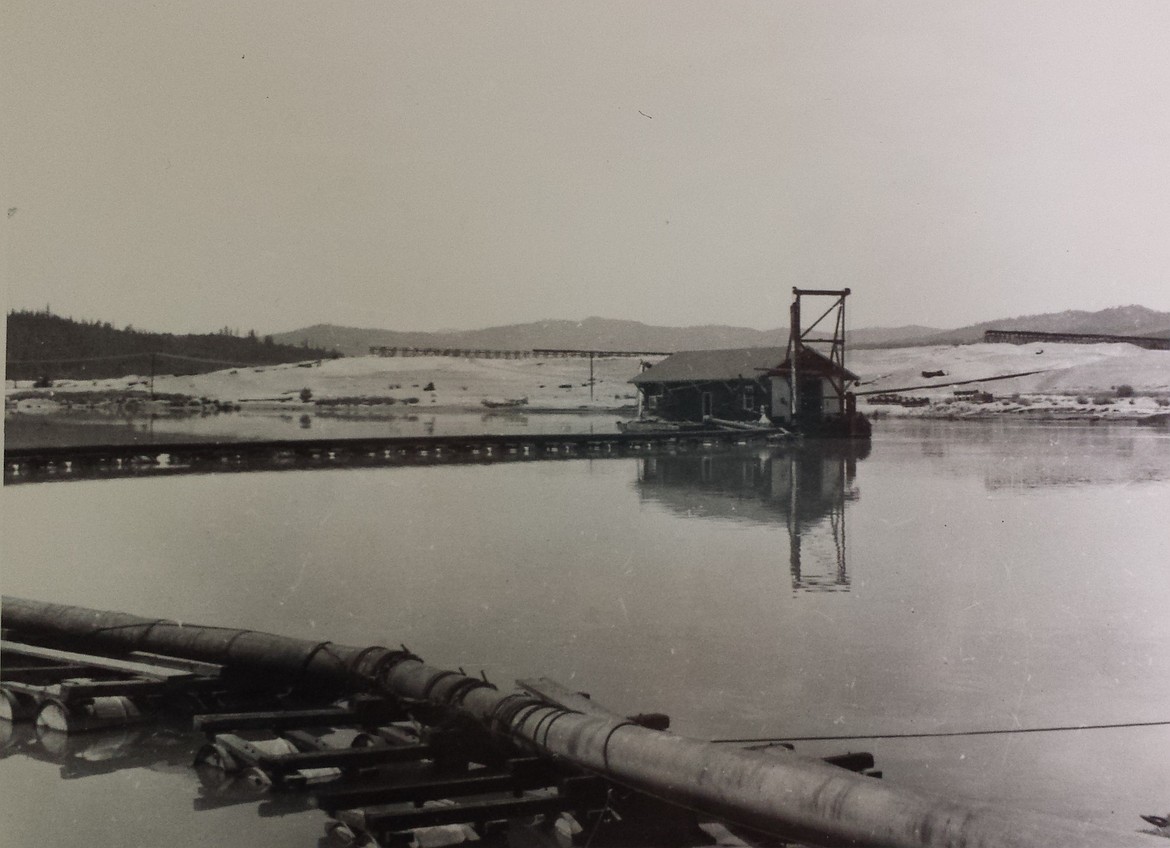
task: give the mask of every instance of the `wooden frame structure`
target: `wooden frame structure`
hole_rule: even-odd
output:
[[[845,359],[845,300],[852,291],[848,288],[836,290],[802,289],[793,287],[794,298],[790,308],[790,333],[787,350],[790,388],[789,393],[790,416],[793,421],[798,420],[800,410],[799,365],[800,353],[809,344],[829,344],[828,358],[834,367],[826,377],[838,396],[840,410],[846,410]],[[801,300],[805,297],[833,297],[833,302],[808,328],[802,328]],[[830,313],[834,315],[833,334],[828,338],[814,338],[810,335]]]

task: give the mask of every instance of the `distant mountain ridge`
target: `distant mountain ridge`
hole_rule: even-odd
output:
[[[365,355],[371,347],[423,347],[522,350],[549,348],[657,352],[786,345],[788,327],[765,330],[723,325],[676,327],[650,325],[635,321],[592,317],[580,321],[550,320],[461,331],[416,332],[320,324],[272,336],[277,343],[335,350],[347,355]],[[1092,312],[1073,310],[989,321],[950,330],[914,325],[889,328],[865,328],[848,331],[847,342],[853,348],[964,344],[982,341],[984,330],[991,329],[1170,337],[1170,314],[1131,304]]]
[[[10,311],[7,318],[6,379],[70,378],[89,379],[145,373],[156,366],[161,373],[200,373],[233,365],[270,364],[341,355],[366,355],[372,346],[510,350],[549,348],[648,352],[783,346],[789,337],[787,327],[767,330],[721,325],[674,327],[648,325],[641,322],[593,317],[580,321],[550,320],[464,331],[418,332],[355,328],[324,324],[258,338],[253,331],[242,337],[227,327],[215,333],[180,335],[114,328],[109,322],[76,321],[46,312]],[[890,328],[866,328],[849,331],[846,338],[851,349],[966,344],[982,341],[985,329],[1018,330],[1170,338],[1170,314],[1131,304],[1092,312],[1075,310],[994,320],[951,330],[912,325]]]
[[[590,317],[582,321],[550,320],[464,331],[414,332],[320,324],[272,336],[278,343],[335,349],[346,355],[364,355],[373,347],[422,347],[523,350],[546,348],[657,352],[671,352],[679,350],[779,346],[785,345],[788,337],[788,327],[767,330],[721,325],[674,327],[650,325],[635,321]],[[879,345],[892,341],[940,333],[939,328],[912,326],[855,330],[848,334],[850,344]]]

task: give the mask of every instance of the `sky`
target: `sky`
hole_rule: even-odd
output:
[[[902,2],[416,2],[61,2],[4,0],[0,39],[3,229],[0,233],[7,305],[162,331],[205,332],[227,326],[269,334],[319,322],[405,330],[465,329],[546,319],[620,318],[667,325],[785,326],[792,288],[850,288],[849,326],[957,326],[1018,315],[1134,304],[1170,311],[1170,50],[1170,4],[1162,2]]]

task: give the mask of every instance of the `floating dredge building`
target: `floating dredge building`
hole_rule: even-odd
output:
[[[869,437],[869,422],[856,409],[854,395],[848,390],[859,378],[845,367],[844,309],[849,290],[806,290],[794,288],[788,346],[677,352],[632,379],[641,393],[643,413],[665,421],[699,423],[724,421],[778,426],[807,435],[855,437]],[[828,309],[806,329],[801,324],[801,299],[809,296],[834,298]],[[830,315],[834,315],[833,333],[813,337],[812,332]],[[826,346],[825,353],[815,349],[813,344]]]

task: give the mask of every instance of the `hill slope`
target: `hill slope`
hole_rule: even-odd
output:
[[[1136,305],[1109,308],[1095,312],[1075,310],[994,320],[947,331],[919,339],[915,344],[964,344],[982,341],[984,332],[989,329],[1067,333],[1094,333],[1124,336],[1170,337],[1170,313],[1160,312]]]

